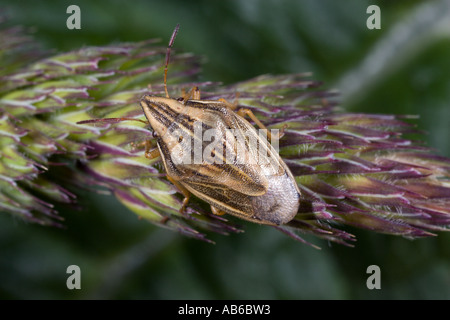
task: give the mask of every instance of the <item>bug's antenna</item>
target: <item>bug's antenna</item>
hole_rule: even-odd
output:
[[[148,122],[143,120],[127,117],[122,117],[120,118],[108,118],[92,119],[75,122],[77,123],[76,124],[99,123],[97,122],[110,123],[116,123],[124,121],[138,121],[143,123],[148,124]]]
[[[166,54],[165,64],[164,75],[164,88],[165,90],[166,98],[170,98],[168,93],[167,86],[167,76],[168,66],[170,58],[170,54],[171,50],[173,44],[179,29],[179,24],[177,24],[174,30],[170,39]]]

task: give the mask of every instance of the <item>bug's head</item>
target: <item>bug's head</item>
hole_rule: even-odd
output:
[[[175,122],[178,116],[183,113],[183,109],[186,108],[184,104],[174,99],[169,98],[146,95],[141,99],[140,103],[144,113],[153,130],[158,136],[163,137],[166,133],[171,124]]]

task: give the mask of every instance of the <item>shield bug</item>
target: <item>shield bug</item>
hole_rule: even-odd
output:
[[[165,97],[146,95],[140,100],[140,104],[156,139],[157,147],[152,150],[146,149],[146,158],[161,157],[169,181],[173,183],[185,197],[180,212],[184,213],[185,209],[192,194],[208,203],[214,214],[230,214],[246,220],[262,224],[273,225],[285,224],[294,218],[298,211],[300,200],[300,192],[291,172],[272,145],[261,132],[274,139],[265,127],[249,109],[239,108],[237,104],[230,103],[223,99],[215,100],[201,100],[199,88],[195,87],[178,99],[170,98],[167,88],[167,74],[171,48],[179,28],[178,24],[170,39],[166,55],[164,73],[164,83]],[[82,121],[78,123],[105,121],[113,122],[138,119],[126,118],[111,118]],[[259,133],[254,126],[243,117],[248,116],[261,129]]]

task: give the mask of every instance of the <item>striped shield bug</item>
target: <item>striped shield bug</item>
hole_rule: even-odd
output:
[[[192,194],[209,204],[213,213],[220,215],[226,213],[253,222],[270,225],[278,225],[287,223],[297,215],[300,202],[300,192],[294,177],[276,150],[266,137],[271,141],[275,138],[249,109],[239,108],[237,103],[231,103],[223,99],[215,100],[201,100],[199,88],[195,87],[178,99],[170,98],[167,87],[167,73],[170,57],[170,52],[179,28],[178,24],[170,39],[165,58],[164,79],[165,97],[146,95],[141,98],[140,104],[148,122],[154,133],[157,147],[150,151],[149,142],[145,153],[147,158],[161,157],[168,180],[174,184],[184,196],[180,212],[184,214],[185,209]],[[98,122],[117,122],[127,120],[139,120],[131,118],[109,118],[80,121],[79,124]],[[260,129],[259,131],[243,117],[249,117]]]

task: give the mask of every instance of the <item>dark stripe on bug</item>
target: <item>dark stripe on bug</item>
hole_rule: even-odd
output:
[[[144,102],[149,109],[153,114],[154,112],[152,111],[155,111],[159,113],[163,113],[169,118],[175,119],[178,114],[177,112],[172,109],[169,105],[162,102],[154,103],[152,103],[148,100],[152,97],[148,97],[146,96],[140,101]]]
[[[207,101],[210,103],[203,103],[197,102],[190,100],[189,99],[186,103],[186,106],[199,109],[206,109],[219,112],[219,113],[223,113],[224,110],[227,110],[228,112],[228,108],[223,105],[225,104],[221,103],[215,104],[211,103],[211,101]]]
[[[170,119],[165,115],[157,110],[156,111],[155,105],[150,104],[149,102],[143,99],[142,101],[141,99],[141,103],[145,104],[145,105],[152,114],[152,116],[155,120],[161,124],[166,127],[170,125],[173,121],[173,119]]]
[[[174,122],[178,114],[174,112],[170,109],[170,111],[167,105],[162,103],[160,104],[155,104],[150,106],[149,108],[153,115],[154,114],[155,115],[164,117],[166,119],[170,120],[170,122]],[[164,105],[164,107],[160,106],[163,105]]]

